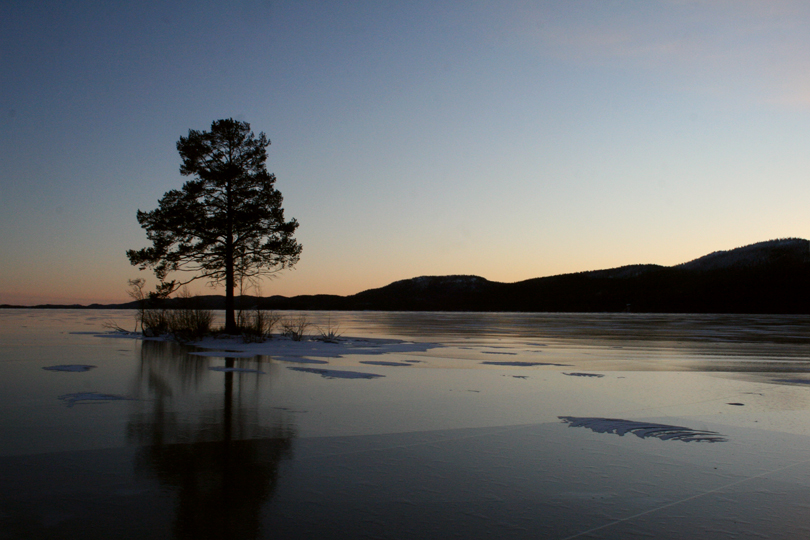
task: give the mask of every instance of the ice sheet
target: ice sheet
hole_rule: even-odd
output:
[[[802,317],[712,317],[500,314],[322,314],[344,323],[347,333],[358,336],[350,346],[281,340],[255,348],[217,341],[209,356],[191,346],[151,340],[104,340],[67,330],[97,329],[99,323],[78,312],[61,313],[36,329],[47,313],[2,313],[12,323],[0,335],[0,485],[14,498],[0,498],[0,529],[24,538],[149,537],[153,531],[228,530],[231,537],[443,537],[524,539],[545,538],[805,538],[810,532],[805,510],[810,496],[810,388],[805,382],[810,364],[807,325]],[[96,365],[89,373],[60,376],[40,369],[57,365]],[[263,375],[225,376],[211,369],[226,363],[236,371],[261,370]],[[102,407],[58,406],[111,401],[119,404]],[[217,508],[218,512],[185,512],[190,508]]]

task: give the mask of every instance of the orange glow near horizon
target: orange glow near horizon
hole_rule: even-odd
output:
[[[375,272],[349,271],[324,275],[318,270],[323,264],[308,264],[304,258],[298,268],[280,273],[275,279],[265,279],[258,289],[247,290],[246,294],[258,296],[288,296],[326,294],[349,296],[366,290],[385,286],[392,282],[427,275],[450,275],[454,274],[475,275],[494,281],[510,283],[539,277],[612,268],[633,264],[657,264],[669,266],[692,260],[715,251],[732,249],[753,243],[739,240],[720,246],[702,247],[684,243],[679,246],[662,244],[656,252],[645,256],[632,252],[622,253],[604,249],[600,251],[594,246],[579,253],[564,252],[544,259],[545,264],[533,261],[529,253],[514,257],[515,264],[505,265],[470,262],[470,267],[465,269],[464,262],[449,261],[420,261],[410,264],[405,261],[389,266],[378,265],[371,269]],[[92,280],[75,279],[81,286],[64,273],[57,278],[48,279],[45,275],[31,275],[30,286],[12,291],[0,291],[0,304],[24,305],[57,304],[114,304],[132,301],[127,295],[127,280],[139,277],[146,279],[148,290],[155,286],[156,280],[150,272],[132,272],[132,268],[123,264],[114,269],[127,272],[120,278],[98,272]],[[212,288],[200,280],[189,285],[189,291],[196,295],[223,295],[223,286]],[[763,238],[755,241],[764,241],[772,238]]]

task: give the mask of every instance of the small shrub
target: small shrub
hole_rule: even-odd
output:
[[[337,343],[341,335],[339,325],[332,323],[331,319],[328,319],[327,322],[326,327],[317,327],[318,335],[317,340],[322,341],[326,343]]]
[[[135,332],[140,327],[142,334],[147,337],[157,337],[168,334],[180,341],[190,341],[199,339],[211,333],[214,316],[213,311],[199,308],[199,300],[192,296],[188,289],[184,288],[177,294],[177,309],[170,310],[166,308],[165,300],[175,287],[174,282],[162,283],[155,292],[144,293],[145,280],[141,279],[128,280],[129,288],[127,294],[137,302],[135,318],[136,322]],[[126,331],[116,323],[108,322],[105,327],[118,331]]]
[[[194,297],[189,293],[187,289],[183,289],[177,296],[180,304],[178,308],[170,311],[166,310],[166,319],[167,331],[176,339],[180,341],[190,341],[202,338],[211,332],[211,328],[214,318],[214,314],[212,310],[202,309],[197,305],[198,303]]]
[[[157,337],[166,334],[169,330],[169,319],[168,310],[164,309],[144,309],[139,315],[143,335],[147,337]]]
[[[128,288],[127,293],[133,300],[137,301],[137,309],[135,317],[136,321],[135,330],[136,333],[138,330],[139,325],[143,334],[145,329],[143,324],[144,314],[147,308],[148,300],[147,294],[143,291],[146,281],[141,278],[128,280],[129,290]]]
[[[244,342],[261,342],[271,337],[272,330],[281,317],[272,312],[268,312],[257,308],[252,312],[246,312],[240,313],[240,328]]]
[[[156,337],[167,333],[169,329],[169,317],[165,309],[157,307],[162,299],[161,295],[154,292],[147,293],[143,290],[146,282],[143,278],[134,279],[128,280],[129,289],[127,291],[128,296],[137,302],[135,317],[135,332],[137,332],[139,327],[142,334],[147,337]],[[116,324],[106,322],[105,327],[110,328],[116,331],[125,331],[123,328]]]
[[[285,319],[282,323],[282,335],[288,337],[294,341],[302,341],[304,337],[304,333],[306,329],[310,324],[306,317],[302,316],[297,316],[299,317]]]
[[[179,341],[191,341],[202,338],[210,333],[214,316],[213,311],[196,308],[185,308],[167,311],[167,332]]]
[[[146,284],[146,280],[142,278],[126,280],[129,287],[127,290],[127,296],[138,302],[135,314],[135,329],[131,332],[125,329],[119,324],[113,321],[108,321],[104,323],[104,328],[108,328],[114,332],[133,333],[138,332],[138,326],[141,326],[141,333],[143,333],[143,314],[146,309],[148,299],[146,293],[143,292],[143,288]]]

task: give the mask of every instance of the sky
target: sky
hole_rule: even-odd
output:
[[[190,129],[205,130],[221,117],[242,120],[270,138],[267,167],[284,197],[285,218],[297,218],[303,253],[296,267],[260,284],[260,295],[351,294],[421,275],[470,274],[501,282],[642,263],[676,265],[710,253],[777,238],[810,236],[810,2],[777,0],[543,1],[310,1],[156,2],[9,0],[0,9],[0,304],[127,302],[127,280],[144,277],[150,289],[158,282],[151,273],[131,266],[124,252],[149,245],[135,212],[153,210],[164,192],[182,187],[176,143]],[[199,294],[225,293],[200,285]]]

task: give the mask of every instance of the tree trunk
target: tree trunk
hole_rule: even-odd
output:
[[[225,304],[225,325],[224,332],[227,334],[236,334],[238,330],[235,319],[235,312],[234,291],[235,287],[234,264],[233,227],[231,186],[229,181],[226,188],[227,194],[227,199],[226,220],[227,224],[225,254],[226,289]]]
[[[231,257],[226,256],[226,260],[231,259],[226,270],[226,285],[225,308],[225,325],[224,332],[227,334],[236,334],[238,330],[235,319],[234,279],[232,249],[231,245]]]

